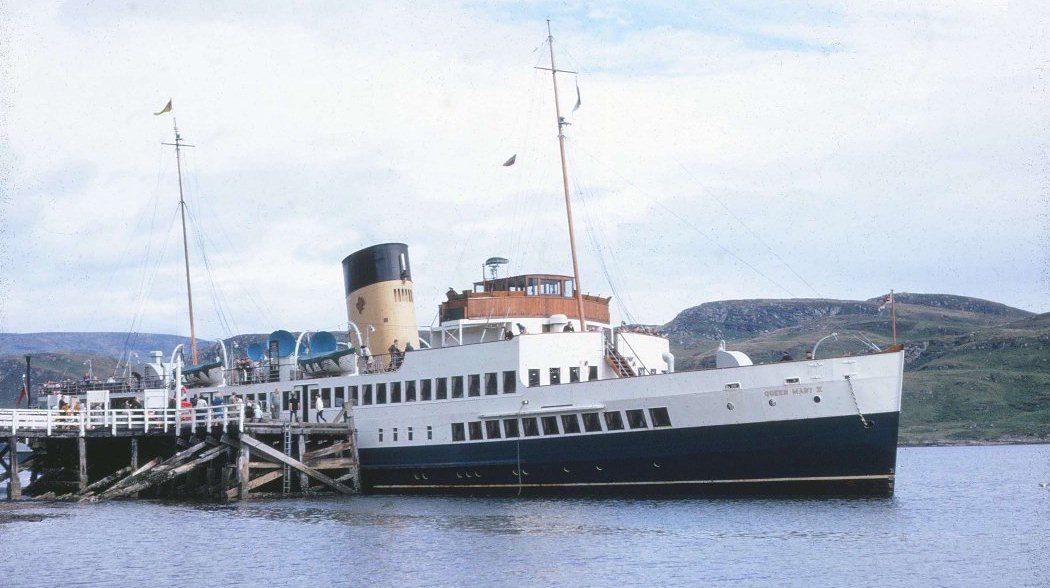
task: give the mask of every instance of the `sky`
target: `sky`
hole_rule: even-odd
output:
[[[386,241],[409,244],[419,325],[432,325],[445,290],[471,288],[488,256],[508,257],[510,273],[571,273],[550,72],[546,20],[551,18],[555,55],[559,81],[583,291],[612,297],[613,320],[662,325],[686,308],[716,300],[758,298],[874,298],[891,290],[975,296],[1040,313],[1050,311],[1050,7],[1041,2],[808,3],[753,2],[712,6],[673,2],[0,2],[0,332],[91,331],[189,333],[178,199],[172,113],[154,116],[170,98],[185,147],[182,162],[197,335],[208,338],[252,332],[346,329],[341,259],[358,249]]]

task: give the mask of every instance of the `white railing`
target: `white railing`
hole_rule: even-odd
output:
[[[90,409],[74,412],[51,409],[0,409],[0,436],[14,436],[30,432],[44,433],[48,435],[75,432],[82,436],[89,432],[109,432],[115,435],[122,432],[167,433],[175,434],[183,429],[204,427],[209,428],[220,427],[228,431],[232,427],[240,428],[245,421],[243,404],[228,404],[204,408],[160,409]]]

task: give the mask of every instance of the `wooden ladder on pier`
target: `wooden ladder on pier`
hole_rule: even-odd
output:
[[[292,467],[285,461],[283,465],[282,488],[283,494],[288,495],[291,491],[292,475]],[[283,428],[283,454],[287,456],[292,456],[292,434],[290,424],[285,424]]]

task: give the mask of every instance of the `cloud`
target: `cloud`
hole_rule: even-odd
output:
[[[1050,289],[1035,287],[1048,263],[1045,230],[1046,143],[1047,9],[1038,4],[925,6],[811,4],[805,11],[779,4],[685,11],[673,3],[480,5],[363,3],[277,4],[77,5],[12,5],[6,15],[1,160],[8,171],[3,191],[0,329],[15,331],[124,329],[135,319],[143,331],[186,332],[177,192],[169,116],[152,116],[171,96],[186,148],[182,164],[191,224],[198,330],[215,337],[227,330],[335,327],[345,319],[340,260],[358,248],[386,241],[407,242],[413,258],[419,320],[428,323],[447,286],[466,288],[490,254],[510,257],[513,271],[569,272],[549,74],[540,71],[546,14],[553,14],[559,66],[578,70],[584,105],[567,129],[585,290],[610,294],[614,288],[637,321],[662,323],[687,306],[724,298],[803,296],[865,298],[892,288],[977,295],[1038,311],[1050,311]],[[572,78],[562,79],[563,103],[571,104]],[[519,153],[515,167],[499,166],[512,153]]]

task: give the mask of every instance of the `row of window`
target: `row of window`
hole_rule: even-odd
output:
[[[471,440],[529,437],[546,436],[587,432],[617,431],[625,429],[625,425],[631,429],[648,429],[650,425],[655,428],[672,426],[666,406],[648,409],[649,420],[646,416],[646,411],[641,409],[626,410],[623,414],[619,411],[591,412],[553,416],[510,418],[499,420],[475,421],[451,424],[452,441],[457,442]]]
[[[556,385],[562,383],[562,368],[558,367],[553,367],[548,369],[548,385]],[[541,385],[541,369],[528,369],[528,387],[535,387]],[[581,377],[581,372],[580,367],[570,367],[568,370],[569,383],[579,382]],[[588,381],[598,380],[598,366],[588,366]]]
[[[417,380],[398,381],[349,387],[351,398],[357,405],[360,393],[360,404],[365,405],[453,399],[486,395],[510,394],[516,392],[517,373],[513,370],[502,372],[502,379],[498,372]]]
[[[414,428],[410,426],[405,428],[406,440],[409,441],[414,441]],[[399,427],[395,427],[391,429],[391,441],[395,442],[399,441]],[[427,424],[426,429],[426,440],[433,440],[433,427]],[[384,442],[384,428],[378,428],[378,442]]]

